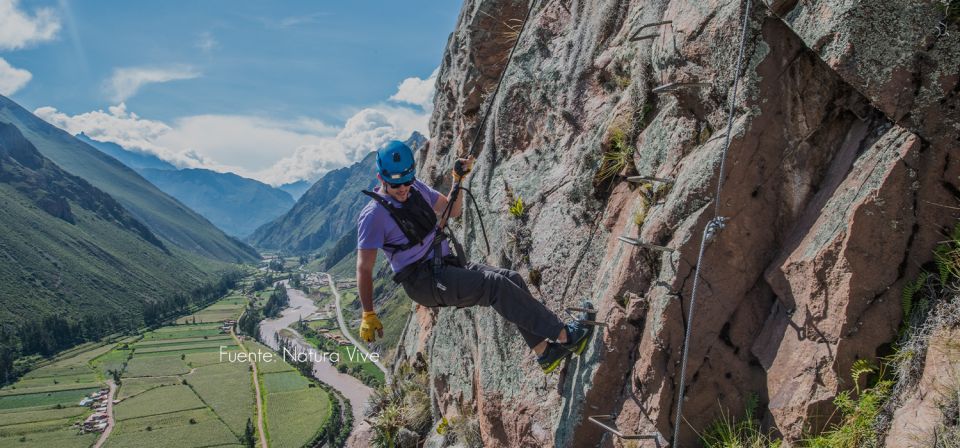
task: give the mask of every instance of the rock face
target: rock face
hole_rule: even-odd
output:
[[[738,97],[730,98],[744,4],[706,0],[536,2],[509,66],[505,62],[530,3],[514,0],[466,0],[440,69],[429,147],[419,154],[420,170],[439,186],[455,157],[467,154],[479,130],[478,165],[470,181],[491,238],[492,253],[484,253],[476,213],[467,213],[459,228],[473,259],[512,268],[540,282],[533,295],[558,312],[589,297],[606,326],[564,377],[542,375],[513,327],[489,309],[419,310],[402,344],[408,355],[427,354],[437,412],[446,417],[465,407],[476,412],[485,446],[623,446],[586,417],[611,413],[622,432],[673,434],[681,354],[701,234],[717,208],[728,224],[706,247],[694,313],[682,426],[674,446],[696,446],[697,434],[724,413],[741,416],[749,397],[758,397],[765,423],[791,441],[826,423],[836,392],[849,388],[850,367],[857,358],[873,359],[895,337],[902,313],[898,299],[903,281],[916,275],[942,233],[956,222],[960,188],[958,81],[960,30],[952,21],[940,37],[934,27],[943,16],[932,2],[776,1],[752,6]],[[730,100],[736,103],[724,178],[718,179]],[[623,174],[675,179],[672,184],[637,185],[624,181]],[[669,253],[644,249],[617,241],[623,235],[672,249]],[[669,82],[707,83],[657,95],[651,90]],[[519,197],[526,207],[519,218],[507,210]],[[485,128],[479,122],[488,101],[493,109]],[[497,79],[506,67],[502,88],[493,96]]]
[[[894,413],[891,426],[887,435],[887,446],[921,448],[936,446],[934,437],[938,424],[948,417],[943,414],[944,403],[957,403],[958,398],[955,393],[957,380],[960,376],[960,366],[950,361],[958,358],[956,339],[960,334],[956,329],[940,329],[932,335],[925,362],[922,375],[915,389],[910,392],[906,400]]]

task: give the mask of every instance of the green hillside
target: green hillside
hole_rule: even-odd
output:
[[[0,326],[34,320],[53,314],[68,316],[75,320],[90,319],[115,323],[139,323],[144,301],[157,300],[212,279],[212,271],[227,266],[186,253],[181,249],[166,245],[110,196],[81,179],[66,172],[40,154],[13,126],[0,123],[0,222],[5,230],[0,233],[0,255],[4,260],[0,265]]]
[[[256,251],[241,242],[226,235],[201,216],[163,192],[118,161],[102,153],[34,115],[5,97],[0,96],[0,121],[16,126],[41,154],[50,159],[66,171],[84,179],[113,197],[154,233],[173,246],[207,257],[230,262],[248,262],[257,260]]]

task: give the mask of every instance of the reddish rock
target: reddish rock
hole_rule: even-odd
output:
[[[466,1],[441,66],[429,149],[421,155],[422,169],[436,181],[470,146],[485,104],[494,106],[477,151],[479,162],[469,184],[480,203],[493,251],[486,254],[474,213],[467,213],[458,229],[473,259],[542,275],[535,297],[557,312],[590,298],[607,325],[563,378],[542,375],[513,328],[490,310],[443,310],[433,316],[421,309],[405,339],[408,356],[419,349],[428,359],[437,415],[448,415],[463,407],[475,411],[486,446],[622,446],[586,417],[612,413],[623,432],[672,435],[683,341],[702,231],[713,214],[742,9],[740,3],[673,1],[546,2],[535,9],[496,97],[490,97],[512,42],[496,41],[497,31],[526,14],[526,3],[506,0]],[[888,1],[871,3],[874,18],[837,2],[777,1],[772,5],[780,20],[755,1],[719,207],[729,223],[705,251],[695,308],[679,447],[697,445],[697,436],[722,414],[742,416],[747,402],[758,398],[763,424],[794,442],[811,428],[822,428],[836,392],[849,388],[849,367],[858,358],[872,359],[894,338],[901,318],[898,297],[901,285],[928,259],[941,231],[958,219],[957,210],[931,204],[957,204],[960,158],[950,156],[957,145],[956,95],[957,51],[952,38],[931,41],[925,34],[927,7]],[[643,188],[617,177],[596,179],[613,134],[622,133],[631,152],[620,172],[675,179],[668,189]],[[650,89],[672,81],[709,82],[709,86],[656,95]],[[667,254],[618,242],[621,234],[673,249]],[[657,38],[630,42],[639,26],[666,20],[673,23],[648,28]],[[519,221],[505,210],[517,196],[527,205],[527,216]],[[906,30],[893,32],[885,6],[898,13]],[[899,37],[890,48],[870,48],[892,34]]]

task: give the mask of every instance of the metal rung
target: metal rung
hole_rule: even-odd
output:
[[[643,30],[649,28],[668,24],[672,24],[672,21],[663,21],[650,23],[642,25],[634,31],[632,35],[630,36],[629,41],[636,41],[651,38],[659,36],[655,34],[640,36],[639,35]]]
[[[604,322],[595,321],[591,320],[578,320],[578,322],[583,324],[604,327],[608,325]]]
[[[579,307],[567,307],[566,309],[570,312],[581,312],[593,314],[598,313],[598,310],[589,308]]]
[[[659,36],[658,34],[648,34],[650,35],[634,36],[629,39],[631,42],[644,40],[651,39],[655,38]]]
[[[648,249],[660,251],[665,252],[673,252],[676,250],[663,246],[655,245],[641,242],[637,239],[621,236],[619,236],[618,239],[623,242]]]
[[[680,89],[681,88],[693,88],[708,87],[712,84],[703,82],[674,82],[663,85],[653,88],[652,92],[656,94],[661,93],[672,92]]]
[[[635,35],[639,33],[639,31],[644,30],[642,29],[658,26],[669,24],[673,24],[671,20],[667,20],[665,21],[653,22],[640,26],[634,34]]]
[[[659,432],[655,432],[651,434],[631,434],[633,435],[624,434],[617,428],[600,421],[603,420],[615,420],[615,416],[611,415],[597,415],[593,416],[589,416],[588,420],[621,439],[626,440],[653,440],[657,448],[666,447],[668,446],[667,442]]]
[[[579,322],[584,324],[598,326],[607,326],[607,324],[603,322],[593,320],[585,319],[581,319],[573,315],[574,312],[580,312],[595,316],[598,312],[598,310],[592,308],[582,307],[566,307],[566,313]]]
[[[657,182],[670,184],[674,183],[674,180],[669,178],[661,178],[646,176],[631,176],[626,179],[629,182],[635,182],[639,183],[642,182]]]

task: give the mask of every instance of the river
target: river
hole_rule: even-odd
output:
[[[357,379],[349,375],[338,372],[334,366],[298,335],[297,340],[293,342],[301,349],[317,359],[313,366],[314,377],[337,390],[351,402],[355,429],[364,422],[363,412],[372,389]],[[289,299],[289,306],[282,311],[280,317],[275,319],[265,319],[260,324],[261,340],[273,349],[278,350],[274,335],[278,334],[282,329],[288,328],[301,318],[306,318],[318,310],[315,305],[301,290],[287,288]]]

